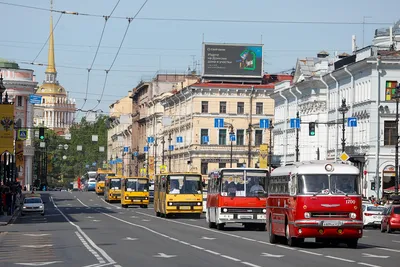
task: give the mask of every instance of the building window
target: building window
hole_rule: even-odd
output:
[[[207,175],[208,173],[208,163],[206,163],[202,162],[201,165],[201,174],[203,175]]]
[[[201,104],[201,112],[204,113],[208,113],[208,101],[202,101]]]
[[[394,121],[385,121],[384,124],[384,145],[387,146],[391,146],[396,144],[396,122]]]
[[[22,100],[23,100],[22,96],[17,96],[17,105],[18,107],[22,107]]]
[[[219,163],[219,168],[226,168],[226,163]]]
[[[244,130],[242,129],[238,129],[236,133],[236,145],[244,145]]]
[[[261,102],[257,102],[256,105],[256,114],[263,114],[263,103]]]
[[[201,129],[201,142],[199,143],[203,144],[207,144],[208,142],[206,140],[207,136],[209,139],[208,134],[208,129]]]
[[[387,101],[388,101],[392,100],[394,95],[395,95],[397,85],[397,81],[386,81],[385,99]]]
[[[238,102],[237,105],[237,114],[244,114],[244,102]]]
[[[263,140],[262,141],[263,135],[263,130],[256,130],[255,133],[255,146],[259,146],[261,145]]]
[[[220,129],[219,132],[219,145],[226,145],[226,137],[227,133],[226,135],[227,130],[225,129]]]
[[[220,113],[222,114],[226,114],[227,110],[227,102],[223,101],[224,102],[220,102]]]
[[[42,103],[45,104],[46,103],[45,98],[42,98]]]

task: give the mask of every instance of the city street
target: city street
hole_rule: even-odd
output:
[[[92,192],[47,192],[42,194],[45,202],[46,215],[26,216],[17,218],[15,222],[0,228],[0,266],[84,266],[88,267],[113,266],[208,266],[249,266],[253,267],[264,266],[325,266],[356,266],[383,267],[396,266],[400,255],[400,233],[388,234],[375,229],[366,229],[358,249],[350,249],[343,245],[339,247],[325,247],[308,241],[300,248],[291,248],[281,244],[269,245],[267,232],[247,231],[240,226],[228,228],[224,231],[209,229],[204,219],[181,218],[165,219],[156,217],[152,208],[144,209],[136,208],[122,209],[119,204],[109,204]]]

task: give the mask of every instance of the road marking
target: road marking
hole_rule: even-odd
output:
[[[204,236],[199,239],[210,240],[214,240],[217,238],[210,237],[206,237]]]
[[[95,217],[89,216],[85,217],[89,219],[91,219]]]
[[[380,267],[382,266],[370,264],[361,262],[358,262],[357,264],[371,267]]]
[[[232,260],[233,261],[239,262],[242,261],[236,258],[225,255],[220,255],[221,257]]]
[[[38,237],[50,235],[51,234],[24,234],[25,236]]]
[[[214,251],[208,250],[203,250],[205,251],[215,255],[220,255],[220,253]]]
[[[400,241],[395,240],[391,240],[393,241],[391,242],[400,243]]]
[[[280,258],[285,256],[283,255],[279,255],[266,253],[262,253],[261,256],[265,257],[269,257]]]
[[[166,258],[172,258],[177,256],[175,255],[168,255],[164,253],[158,253],[158,255],[153,255],[153,257]]]
[[[290,250],[296,250],[298,249],[294,248],[282,245],[275,245],[278,247]]]
[[[247,262],[242,262],[242,264],[253,267],[262,267],[258,265],[257,265]]]
[[[201,250],[206,250],[203,248],[195,245],[191,245],[191,247]]]
[[[57,263],[61,263],[63,261],[53,261],[51,262],[38,262],[34,263],[36,262],[30,263],[14,263],[17,265],[34,266],[42,266],[49,265]]]
[[[43,245],[23,245],[19,247],[30,248],[40,248],[47,247],[51,247],[54,245],[50,244],[47,244]]]
[[[95,222],[100,222],[102,220],[98,220],[97,221],[96,219],[91,221]]]
[[[262,241],[256,241],[259,243],[267,245],[275,246],[275,245],[268,242]]]
[[[149,222],[151,220],[143,219],[142,220],[142,221],[147,222]]]
[[[91,240],[82,229],[76,224],[71,221],[57,206],[52,197],[50,197],[50,199],[54,206],[57,210],[66,220],[67,221],[76,228],[81,235],[87,240],[89,244],[101,254],[109,263],[114,264],[116,263],[105,251],[94,243],[92,239]]]
[[[113,209],[110,207],[105,207],[108,209]]]
[[[366,253],[362,253],[363,257],[378,258],[388,258],[391,256],[377,255]]]
[[[380,247],[375,248],[377,249],[393,252],[400,253],[400,250],[386,248]]]
[[[77,232],[75,232],[75,233],[82,243],[90,253],[94,254],[92,255],[100,262],[97,264],[94,265],[103,264],[105,263],[105,261],[95,250],[91,248],[84,238]]]
[[[337,260],[342,261],[354,263],[356,261],[347,259],[331,256],[327,255],[324,257]]]
[[[139,238],[135,238],[127,237],[122,240],[125,240],[134,241],[138,239]]]
[[[323,254],[318,253],[305,250],[298,250],[299,252],[303,252],[304,253],[313,255],[318,256],[323,256]]]

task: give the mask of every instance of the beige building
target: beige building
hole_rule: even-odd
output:
[[[111,161],[117,161],[121,163],[116,164],[112,164],[112,169],[116,172],[118,167],[122,173],[126,176],[132,175],[132,166],[131,168],[132,160],[131,161],[132,153],[131,145],[132,135],[132,127],[131,120],[132,102],[131,97],[132,93],[133,92],[129,91],[127,96],[117,101],[109,106],[110,118],[109,123],[107,147],[107,158]]]

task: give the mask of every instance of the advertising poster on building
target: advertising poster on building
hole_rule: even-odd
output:
[[[263,52],[262,54],[263,46],[261,45],[225,44],[215,44],[205,43],[203,47],[203,77],[246,77],[261,78],[263,75]]]
[[[2,154],[7,151],[10,153],[14,153],[13,140],[14,142],[14,105],[7,104],[3,104],[1,105],[0,106],[0,154]]]
[[[17,176],[18,180],[23,180],[24,174],[24,150],[24,141],[16,141],[16,160]]]
[[[268,164],[268,145],[266,144],[262,144],[260,145],[259,158],[259,168],[267,168]]]

